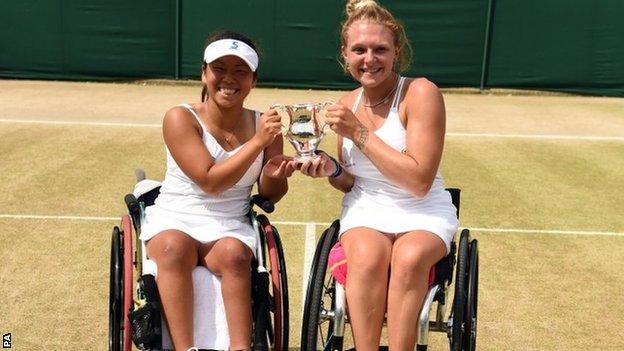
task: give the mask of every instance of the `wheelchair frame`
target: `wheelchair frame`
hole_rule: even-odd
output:
[[[415,349],[419,351],[427,351],[429,331],[448,333],[450,351],[476,350],[478,287],[478,244],[476,239],[471,239],[469,229],[463,229],[459,236],[459,246],[452,240],[450,253],[433,266],[434,279],[427,292],[419,315],[417,341]],[[335,220],[323,233],[317,245],[312,264],[307,287],[301,336],[301,350],[307,351],[324,350],[343,351],[346,326],[349,322],[344,286],[337,282],[328,271],[328,260],[329,252],[338,240],[339,220]],[[455,267],[455,290],[449,319],[445,321],[448,288],[452,282],[453,271]],[[459,216],[460,189],[448,189]],[[438,302],[434,320],[429,320],[434,303]]]
[[[289,317],[287,276],[282,243],[278,232],[265,215],[256,213],[253,207],[255,204],[270,214],[274,208],[273,204],[257,195],[250,198],[251,208],[248,216],[255,231],[258,235],[258,245],[252,265],[252,315],[253,319],[252,338],[252,350],[257,351],[273,350],[278,351],[288,351]],[[109,300],[109,351],[128,351],[132,349],[132,330],[129,318],[130,312],[146,303],[144,291],[138,282],[143,273],[143,262],[145,258],[144,243],[139,239],[144,211],[147,206],[152,205],[159,192],[159,187],[155,187],[137,198],[131,193],[124,198],[129,214],[122,216],[120,226],[115,226],[112,231],[111,250]],[[134,279],[133,274],[138,275]]]

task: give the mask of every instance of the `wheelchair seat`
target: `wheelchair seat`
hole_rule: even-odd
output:
[[[332,248],[329,253],[328,260],[328,269],[336,281],[346,287],[346,279],[348,271],[348,268],[346,260],[346,255],[340,242],[337,242]],[[436,269],[438,265],[443,265],[447,263],[442,260],[431,268],[429,275],[428,286],[431,287],[436,282],[450,278],[450,273],[442,269]]]
[[[193,290],[194,335],[195,339],[194,344],[201,349],[208,349],[223,350],[229,347],[229,336],[223,300],[221,294],[221,280],[213,274],[206,267],[198,266],[192,270]],[[153,205],[159,194],[161,183],[153,180],[146,179],[136,183],[133,193],[139,203],[143,203],[143,209]],[[158,272],[156,263],[143,254],[142,259],[142,275],[151,275],[157,278]],[[162,323],[162,350],[173,350],[173,344],[163,316]],[[142,253],[146,252],[144,244],[142,242]]]
[[[451,243],[449,254],[435,264],[431,269],[429,275],[429,288],[425,296],[418,320],[418,329],[416,350],[421,351],[427,350],[429,331],[445,332],[449,339],[449,346],[452,351],[475,350],[476,340],[478,276],[478,248],[476,239],[470,239],[469,229],[463,229],[459,235],[459,245],[455,239]],[[345,254],[338,240],[340,229],[340,220],[335,220],[323,233],[318,241],[309,276],[305,300],[303,322],[301,336],[301,349],[305,351],[313,351],[318,349],[336,351],[351,350],[354,346],[346,331],[349,321],[346,302],[345,285],[348,269]],[[447,320],[446,309],[449,287],[455,274],[455,287],[450,315]],[[460,205],[460,189],[448,189],[458,217]],[[433,302],[437,302],[437,309],[434,316],[434,320],[430,320],[430,313],[434,307]],[[386,347],[380,345],[380,350]]]
[[[124,198],[129,214],[122,217],[121,229],[114,226],[111,250],[111,264],[109,310],[109,350],[131,351],[134,332],[130,326],[129,316],[135,309],[135,305],[140,307],[146,304],[144,286],[144,281],[155,281],[158,271],[156,263],[146,257],[145,244],[139,239],[145,208],[152,205],[159,194],[160,182],[147,179],[140,179],[133,192]],[[264,215],[256,213],[252,208],[248,216],[257,234],[257,247],[252,264],[252,299],[253,335],[252,350],[267,350],[284,351],[288,349],[288,293],[284,255],[279,234]],[[194,296],[194,345],[200,349],[226,350],[229,346],[229,335],[222,296],[220,279],[203,266],[196,266],[192,273]],[[162,336],[155,345],[136,344],[139,349],[162,350],[172,350],[173,346],[164,320],[159,316],[158,329]],[[252,206],[256,205],[268,213],[273,212],[273,204],[255,195],[250,199]],[[133,280],[138,282],[133,293]],[[132,278],[133,270],[136,275],[136,279]],[[153,277],[144,280],[146,276]]]
[[[429,275],[428,286],[431,287],[435,284],[450,284],[452,280],[453,267],[455,263],[454,259],[456,248],[455,242],[453,240],[449,254],[432,266]],[[328,270],[337,282],[344,286],[346,283],[346,278],[348,270],[347,266],[346,255],[342,246],[338,240],[330,250],[328,258]],[[456,188],[447,189],[451,197],[452,202],[456,209],[456,215],[459,216],[460,200],[460,190]]]

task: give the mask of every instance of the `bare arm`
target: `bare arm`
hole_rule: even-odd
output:
[[[445,129],[445,110],[442,95],[434,84],[425,79],[417,79],[410,83],[405,94],[404,105],[404,112],[407,132],[406,139],[407,152],[403,153],[394,149],[385,143],[365,127],[343,106],[336,109],[332,128],[341,134],[352,139],[360,149],[387,179],[416,197],[423,197],[429,192],[439,166],[443,149]]]
[[[256,134],[235,154],[222,162],[215,164],[212,156],[203,143],[201,136],[201,127],[185,108],[177,107],[166,112],[163,123],[163,135],[166,144],[177,164],[186,175],[205,192],[212,195],[217,195],[230,188],[239,181],[263,149],[271,143],[280,130],[279,121],[279,116],[264,116]]]
[[[294,171],[293,166],[288,164],[291,158],[283,155],[283,139],[280,137],[276,137],[271,145],[265,149],[264,158],[264,165],[258,183],[258,191],[260,195],[274,203],[278,202],[286,193],[288,189],[287,179]]]
[[[334,177],[328,177],[329,183],[335,188],[345,193],[350,191],[354,183],[355,177],[349,173],[343,168],[342,172],[338,176]],[[344,160],[342,158],[342,149],[343,137],[338,135],[337,144],[337,153],[340,164],[344,164]]]
[[[443,149],[445,129],[445,109],[442,95],[434,84],[425,79],[419,79],[411,82],[406,92],[405,105],[406,127],[407,131],[406,140],[407,151],[402,153],[390,147],[379,139],[376,135],[369,133],[369,139],[361,150],[390,181],[418,197],[424,197],[430,190],[440,163]]]

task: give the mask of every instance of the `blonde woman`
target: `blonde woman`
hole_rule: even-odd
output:
[[[439,168],[443,150],[445,131],[445,110],[443,98],[436,85],[425,78],[408,78],[399,74],[409,66],[411,50],[403,27],[389,11],[372,0],[348,2],[341,32],[341,54],[344,69],[361,86],[342,97],[339,102],[329,107],[327,122],[338,135],[338,161],[325,154],[300,166],[301,172],[312,177],[327,177],[331,185],[344,193],[340,227],[340,241],[347,255],[348,272],[346,290],[350,321],[357,351],[378,350],[384,317],[387,311],[388,339],[390,350],[413,350],[416,342],[418,316],[427,290],[429,272],[432,266],[447,254],[458,223],[450,196],[445,189]]]

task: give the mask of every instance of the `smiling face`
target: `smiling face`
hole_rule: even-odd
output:
[[[395,61],[398,57],[399,51],[395,43],[394,35],[390,29],[379,23],[367,21],[358,21],[351,24],[347,32],[345,45],[342,48],[342,54],[346,63],[348,64],[348,70],[351,75],[365,87],[375,87],[384,81],[393,74],[393,66]]]
[[[224,108],[242,106],[244,100],[254,86],[256,81],[256,75],[242,59],[236,56],[228,55],[217,59],[208,64],[202,72],[202,81],[207,87],[209,99],[211,99],[220,106]]]

